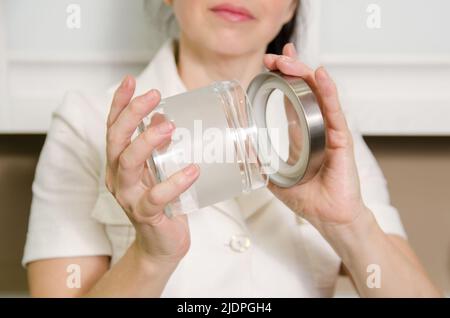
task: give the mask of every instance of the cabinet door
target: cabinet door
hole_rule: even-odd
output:
[[[318,37],[315,50],[320,54],[320,62],[329,67],[340,87],[343,103],[362,131],[367,135],[450,135],[450,54],[450,1],[444,0],[312,0],[317,6],[319,21],[315,31]]]
[[[62,0],[0,0],[2,18],[0,20],[0,64],[0,99],[0,132],[33,133],[44,133],[50,124],[51,113],[59,104],[65,92],[69,90],[80,90],[89,93],[103,93],[128,73],[137,75],[150,59],[162,40],[162,36],[155,30],[150,20],[151,15],[146,8],[144,0],[125,1],[121,0],[80,0],[76,1]]]

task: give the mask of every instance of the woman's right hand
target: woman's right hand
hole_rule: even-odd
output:
[[[191,186],[199,176],[199,168],[195,165],[191,165],[178,172],[162,183],[152,184],[149,177],[146,161],[151,155],[154,149],[169,142],[175,127],[173,123],[165,120],[151,125],[132,142],[132,136],[142,119],[148,115],[160,102],[160,95],[158,91],[152,90],[141,96],[133,98],[136,84],[134,78],[127,76],[115,92],[107,122],[107,159],[106,186],[121,206],[136,229],[136,237],[135,244],[139,254],[153,262],[176,265],[187,252],[190,245],[190,235],[186,216],[180,216],[169,218],[164,214],[164,207]]]

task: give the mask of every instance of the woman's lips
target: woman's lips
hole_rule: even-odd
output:
[[[234,6],[229,4],[224,4],[213,7],[210,10],[222,18],[228,21],[233,22],[243,22],[255,19],[255,18],[246,8]]]

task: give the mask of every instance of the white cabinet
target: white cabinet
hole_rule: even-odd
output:
[[[444,0],[303,0],[303,5],[311,7],[307,29],[308,37],[301,33],[299,37],[308,41],[307,55],[313,63],[326,65],[338,83],[344,104],[365,135],[450,135],[450,18],[450,1]],[[51,112],[59,103],[66,90],[101,92],[116,82],[126,73],[138,74],[163,40],[149,20],[149,14],[144,9],[144,0],[76,0],[0,0],[0,132],[7,133],[45,132],[49,124]],[[73,12],[72,4],[76,4],[80,10],[81,28],[68,28],[67,20]],[[377,19],[378,8],[380,12],[380,28],[370,28]],[[161,0],[151,0],[151,5],[158,6]]]
[[[450,0],[320,0],[320,20],[316,32],[320,40],[316,43],[319,60],[330,68],[340,87],[343,103],[350,110],[361,129],[367,135],[450,135]],[[374,21],[379,15],[379,29]]]
[[[103,92],[116,83],[126,74],[137,74],[148,62],[161,41],[161,35],[152,28],[143,0],[124,1],[120,0],[79,0],[75,1],[59,0],[0,0],[2,17],[0,21],[0,34],[4,35],[0,45],[0,83],[1,87],[0,102],[0,133],[42,133],[48,129],[51,118],[51,113],[59,104],[66,90],[78,90],[96,93]],[[80,27],[72,22],[79,22]],[[5,72],[1,66],[5,66]]]

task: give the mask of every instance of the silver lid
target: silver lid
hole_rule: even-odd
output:
[[[252,109],[254,119],[258,128],[258,158],[265,166],[276,167],[267,173],[271,182],[281,187],[290,187],[296,184],[303,183],[313,178],[322,165],[325,147],[325,131],[323,118],[316,97],[306,82],[300,77],[287,76],[277,72],[266,72],[255,77],[249,86],[247,93]],[[280,90],[288,99],[298,118],[297,128],[301,131],[291,130],[288,136],[290,144],[300,144],[295,160],[283,160],[278,153],[274,156],[274,147],[268,132],[267,118],[268,102],[272,94],[275,90]]]

